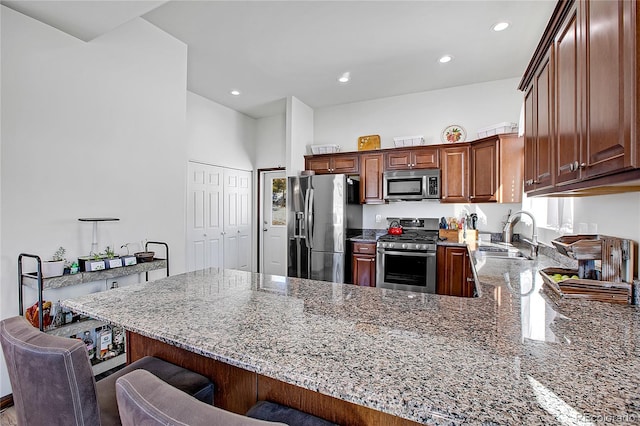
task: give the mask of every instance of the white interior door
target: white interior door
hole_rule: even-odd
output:
[[[231,269],[251,270],[251,172],[231,169],[225,169],[223,174],[224,180],[224,228],[223,232],[224,238],[224,268]]]
[[[284,171],[262,171],[261,182],[262,182],[261,223],[260,271],[267,274],[286,275],[287,249],[286,199],[287,187],[287,179]]]
[[[212,267],[221,267],[223,258],[222,221],[223,168],[198,163],[188,162],[187,235],[187,270],[192,271]]]

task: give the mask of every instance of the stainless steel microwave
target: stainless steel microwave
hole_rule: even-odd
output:
[[[384,195],[384,199],[390,201],[411,200],[440,199],[440,169],[425,169],[423,170],[405,170],[384,172],[383,187]]]

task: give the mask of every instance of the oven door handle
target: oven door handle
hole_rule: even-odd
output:
[[[433,257],[437,256],[435,252],[426,252],[404,251],[393,251],[387,250],[381,249],[383,250],[378,250],[378,253],[385,255],[385,254],[398,255],[407,255],[415,257]]]

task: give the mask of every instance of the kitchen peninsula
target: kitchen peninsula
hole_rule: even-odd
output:
[[[215,404],[240,413],[249,400],[269,399],[307,411],[341,424],[594,424],[612,420],[618,424],[638,424],[640,411],[640,307],[583,301],[561,301],[557,304],[539,291],[542,284],[538,270],[556,263],[543,255],[535,261],[521,260],[481,259],[476,265],[481,297],[461,298],[339,284],[229,270],[212,269],[173,276],[156,281],[62,301],[69,308],[128,328],[128,356],[133,359],[155,351],[180,350],[179,362],[197,358],[189,367],[207,370],[212,365],[228,368],[223,375],[208,371],[216,385]],[[247,402],[231,402],[236,395]]]

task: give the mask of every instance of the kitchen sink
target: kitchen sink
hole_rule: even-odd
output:
[[[525,260],[529,258],[522,254],[517,248],[513,247],[509,247],[490,245],[482,245],[477,248],[479,252],[483,253],[484,257],[491,258],[497,258],[512,259]]]

